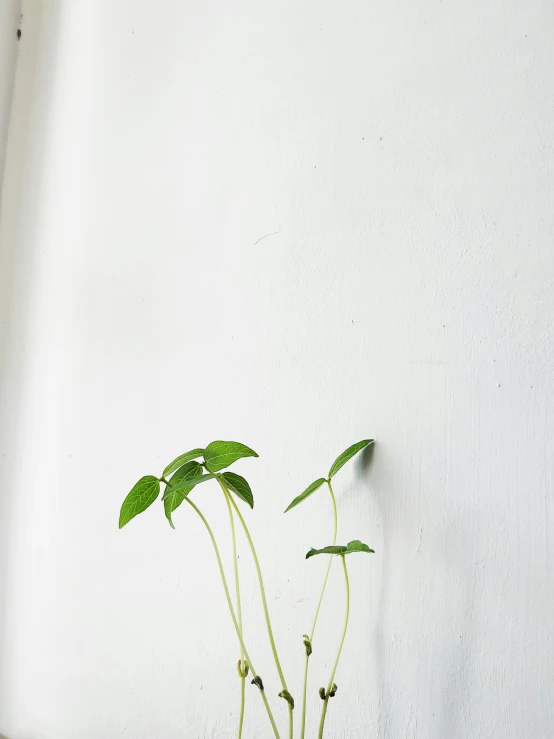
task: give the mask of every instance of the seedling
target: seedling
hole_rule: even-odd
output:
[[[243,626],[240,581],[237,552],[235,522],[239,522],[248,543],[257,575],[267,633],[281,685],[278,696],[285,701],[288,713],[288,739],[293,739],[295,701],[288,688],[275,642],[260,563],[249,529],[236,502],[235,497],[254,508],[254,498],[249,484],[245,478],[231,471],[222,472],[240,459],[259,456],[250,448],[237,442],[225,441],[213,441],[205,448],[196,448],[179,456],[167,465],[160,477],[150,475],[141,478],[125,498],[120,511],[119,528],[123,527],[157,500],[164,485],[162,498],[165,514],[170,526],[174,528],[173,513],[185,502],[192,508],[204,524],[213,546],[230,614],[238,639],[240,654],[237,667],[241,682],[238,739],[242,739],[245,710],[246,679],[249,675],[263,702],[274,737],[282,739],[267,696],[267,687],[255,668],[246,645]],[[336,545],[338,523],[337,508],[331,480],[352,457],[374,441],[364,440],[349,447],[333,463],[326,478],[319,478],[290,503],[285,512],[295,507],[324,485],[328,488],[332,502],[333,520],[333,536],[331,544],[320,549],[310,548],[305,559],[321,554],[330,556],[310,633],[303,636],[305,659],[299,738],[304,739],[305,733],[309,658],[313,650],[313,639],[333,559],[340,556],[345,580],[345,620],[338,651],[327,686],[318,690],[323,702],[317,739],[322,739],[329,700],[335,696],[338,689],[334,680],[346,636],[350,609],[350,586],[345,556],[357,552],[373,553],[372,549],[358,540],[351,541],[346,545]],[[200,483],[215,480],[221,489],[228,512],[232,547],[235,599],[233,603],[217,542],[208,521],[189,495]]]

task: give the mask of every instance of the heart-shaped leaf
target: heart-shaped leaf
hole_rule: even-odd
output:
[[[143,476],[135,485],[126,497],[121,507],[119,521],[119,527],[120,529],[136,516],[145,510],[157,499],[160,489],[160,483],[157,477],[151,476]]]
[[[367,545],[358,540],[354,540],[345,545],[334,545],[325,547],[321,549],[310,549],[306,555],[306,559],[310,558],[316,555],[322,554],[341,555],[345,555],[356,552],[374,553],[374,550],[370,549]]]
[[[191,486],[191,489],[201,483],[209,480],[215,478],[215,474],[210,473],[188,478],[186,480],[182,480],[173,486],[167,486],[162,497],[164,501],[170,494],[174,494]]]
[[[257,453],[248,447],[240,443],[231,441],[214,441],[207,446],[204,452],[204,459],[211,472],[217,472],[229,466],[239,459],[246,457],[258,457]]]
[[[172,519],[172,513],[180,506],[184,499],[194,487],[188,481],[202,476],[202,467],[197,461],[191,461],[181,466],[170,479],[163,498],[165,514],[171,527],[175,529]],[[185,482],[185,487],[181,486],[177,489],[177,485]]]
[[[192,460],[197,459],[203,456],[205,450],[199,448],[190,451],[179,456],[175,459],[164,469],[162,477],[166,477],[170,475],[183,465],[188,462]]]
[[[234,492],[237,496],[248,504],[252,509],[254,505],[253,495],[249,484],[245,478],[232,472],[223,472],[221,476],[230,490]]]
[[[336,460],[333,463],[329,471],[329,480],[331,480],[334,475],[355,455],[374,441],[372,438],[368,440],[365,440],[355,443],[338,456]]]
[[[287,512],[296,506],[308,497],[326,482],[326,478],[320,478],[312,483],[298,496],[293,500],[285,510]]]

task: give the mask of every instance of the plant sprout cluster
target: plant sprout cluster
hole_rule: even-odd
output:
[[[254,507],[253,494],[247,479],[227,469],[235,462],[245,457],[258,457],[256,452],[241,443],[230,441],[213,441],[204,448],[197,448],[181,455],[168,464],[160,477],[149,475],[141,478],[125,498],[120,511],[119,528],[123,527],[157,500],[164,485],[162,498],[165,514],[170,526],[175,529],[172,517],[176,509],[184,503],[191,507],[204,524],[213,546],[229,610],[238,639],[240,654],[237,667],[241,682],[238,739],[242,739],[245,710],[246,681],[248,677],[261,697],[274,735],[278,739],[281,735],[267,696],[266,687],[252,660],[246,644],[243,625],[235,523],[239,523],[247,540],[257,576],[268,637],[281,685],[278,696],[285,701],[288,711],[288,739],[293,739],[295,701],[288,687],[281,664],[274,638],[260,563],[249,529],[236,502],[235,497],[247,504],[250,508]],[[305,655],[299,735],[300,739],[305,737],[309,659],[312,654],[314,635],[334,556],[340,558],[344,576],[345,592],[345,618],[338,649],[326,687],[321,687],[318,692],[322,702],[318,739],[323,737],[329,700],[336,695],[338,688],[334,681],[348,626],[350,607],[350,588],[346,556],[357,552],[374,553],[367,545],[355,539],[344,545],[337,545],[338,516],[335,497],[331,481],[343,466],[360,451],[372,444],[374,440],[363,440],[349,447],[333,462],[327,476],[317,479],[289,504],[285,512],[297,506],[324,485],[328,488],[332,504],[333,520],[333,534],[331,544],[319,549],[311,548],[306,555],[306,560],[318,555],[330,555],[310,632],[303,635]],[[197,485],[214,479],[221,489],[228,513],[232,546],[234,581],[234,603],[215,536],[207,520],[190,495]]]

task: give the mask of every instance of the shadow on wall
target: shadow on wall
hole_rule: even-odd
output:
[[[33,293],[33,268],[37,239],[37,219],[35,215],[40,209],[44,194],[41,175],[44,164],[49,134],[49,108],[55,77],[60,21],[61,0],[46,4],[32,2],[27,4],[18,51],[11,114],[0,201],[0,370],[3,380],[0,402],[0,436],[1,442],[0,473],[0,730],[6,727],[1,725],[8,715],[10,680],[6,673],[6,623],[9,593],[7,587],[13,543],[13,501],[10,493],[14,489],[19,425],[24,389],[25,368],[28,362],[29,309]]]
[[[374,709],[377,716],[375,728],[382,739],[396,739],[401,734],[411,736],[418,721],[427,723],[429,739],[468,736],[466,722],[468,695],[478,679],[475,653],[471,646],[479,624],[475,614],[481,598],[479,571],[481,561],[468,559],[466,546],[468,535],[474,543],[480,540],[480,532],[471,521],[455,521],[441,528],[440,535],[426,545],[432,548],[432,570],[424,569],[417,575],[424,579],[431,577],[450,602],[457,604],[450,618],[435,622],[431,611],[425,621],[417,620],[417,616],[406,615],[405,631],[413,630],[414,641],[419,643],[411,653],[398,653],[402,648],[398,633],[388,630],[388,615],[398,610],[393,600],[398,592],[398,578],[412,578],[418,566],[399,574],[398,561],[391,557],[390,547],[401,537],[406,543],[420,539],[420,515],[409,516],[409,511],[420,514],[423,497],[417,500],[408,500],[408,491],[421,489],[422,481],[411,480],[405,470],[397,470],[397,457],[387,454],[387,448],[380,444],[370,466],[371,454],[364,456],[363,476],[370,481],[372,493],[380,509],[382,526],[381,589],[374,629],[375,671],[378,688],[378,702]],[[398,677],[399,666],[405,658],[409,669],[413,668],[414,657],[422,657],[418,649],[423,649],[424,659],[417,666],[411,683],[404,686],[409,692],[413,710],[399,713]],[[428,629],[432,629],[432,639],[427,637]],[[437,489],[437,495],[444,491]]]

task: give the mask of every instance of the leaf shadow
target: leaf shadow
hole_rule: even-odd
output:
[[[390,542],[400,535],[409,540],[417,539],[418,517],[406,518],[405,511],[422,505],[423,496],[419,499],[411,494],[415,484],[397,464],[397,453],[381,443],[375,450],[372,446],[362,458],[363,480],[368,482],[379,520],[381,539],[377,553],[380,566],[380,590],[376,605],[375,620],[372,624],[374,651],[374,676],[377,693],[374,709],[376,717],[375,730],[383,739],[396,739],[399,731],[410,732],[410,726],[397,725],[399,710],[396,672],[398,665],[391,661],[391,636],[386,616],[395,610],[394,584],[398,585],[398,562],[393,561],[390,554]],[[455,676],[455,680],[446,680],[437,689],[432,720],[428,733],[429,739],[442,739],[446,736],[462,737],[465,731],[464,717],[467,713],[467,687],[471,682],[475,667],[475,654],[465,646],[471,644],[476,629],[475,612],[479,596],[476,592],[476,564],[469,564],[459,552],[464,552],[464,541],[468,528],[457,521],[441,531],[437,541],[431,542],[437,555],[434,559],[434,575],[455,584],[458,602],[465,604],[448,624],[437,623],[434,643],[430,644],[439,674]],[[414,713],[408,720],[417,722],[417,706]],[[474,529],[473,540],[479,541],[478,531]],[[419,688],[415,683],[411,689],[416,696]]]

